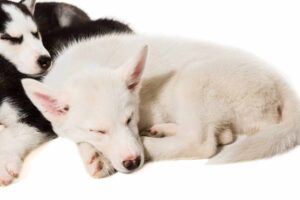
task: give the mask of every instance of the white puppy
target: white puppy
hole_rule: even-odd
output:
[[[141,132],[149,128],[149,135],[168,136],[160,138],[142,137],[148,157],[153,160],[187,158],[209,158],[217,153],[218,144],[231,143],[236,135],[248,135],[245,139],[236,142],[224,148],[214,161],[219,162],[233,162],[268,157],[287,150],[297,145],[299,141],[300,119],[299,103],[295,95],[276,73],[272,72],[265,63],[250,55],[239,50],[217,46],[212,44],[177,39],[149,37],[133,35],[112,35],[100,37],[94,37],[74,44],[62,51],[44,84],[29,80],[24,80],[23,85],[30,99],[53,125],[58,135],[70,138],[76,142],[89,143],[111,161],[113,166],[120,171],[129,172],[143,164],[143,150],[138,138],[138,130]]]

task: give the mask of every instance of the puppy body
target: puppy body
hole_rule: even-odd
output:
[[[56,61],[54,68],[44,81],[48,86],[25,80],[23,84],[28,95],[33,102],[53,124],[55,130],[59,135],[70,138],[76,142],[83,142],[91,144],[109,158],[114,168],[120,171],[127,172],[124,158],[136,158],[136,154],[143,159],[143,154],[136,133],[151,128],[150,132],[163,133],[164,138],[143,137],[143,143],[148,157],[154,160],[188,158],[209,158],[215,155],[219,144],[225,144],[233,142],[235,136],[246,135],[245,139],[237,141],[223,149],[212,161],[217,162],[231,162],[249,160],[268,157],[285,151],[297,145],[299,141],[299,103],[296,96],[279,76],[265,63],[253,56],[239,50],[206,43],[178,39],[122,34],[115,34],[102,37],[93,37],[79,41],[71,45],[62,51]],[[52,101],[46,100],[34,94],[38,92]],[[146,44],[150,50],[147,57],[147,48],[143,48]],[[67,110],[60,110],[67,107]]]

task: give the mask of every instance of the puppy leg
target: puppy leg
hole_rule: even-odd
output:
[[[174,123],[164,123],[162,124],[156,124],[152,126],[152,127],[141,133],[142,136],[155,137],[159,138],[163,137],[174,136],[178,130],[178,125]]]
[[[188,131],[186,128],[186,132],[181,132],[185,129],[180,128],[180,132],[173,136],[163,138],[141,137],[145,148],[147,159],[153,160],[176,159],[186,159],[197,158],[199,159],[204,158],[208,158],[212,156],[216,153],[217,149],[217,144],[215,134],[214,132],[209,132],[205,134],[203,132],[195,131],[196,130]]]
[[[42,143],[50,139],[45,135],[38,132],[35,129],[24,124],[17,124],[12,127],[7,127],[0,132],[0,185],[4,186],[8,185],[19,175],[25,156],[31,151]]]
[[[81,157],[84,163],[85,167],[87,171],[92,177],[97,178],[101,178],[106,177],[114,173],[115,173],[115,171],[110,162],[98,151],[91,145],[87,143],[79,143],[78,146]]]

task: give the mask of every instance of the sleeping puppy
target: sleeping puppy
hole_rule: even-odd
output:
[[[245,161],[270,157],[296,147],[300,141],[300,104],[296,94],[281,77],[264,62],[250,54],[239,50],[209,43],[176,38],[126,34],[111,34],[106,36],[90,37],[74,43],[61,51],[54,64],[53,70],[47,75],[43,83],[32,80],[22,80],[27,95],[48,120],[52,122],[55,132],[60,136],[68,138],[77,143],[90,144],[91,155],[102,152],[104,156],[100,156],[104,164],[99,167],[98,173],[106,173],[100,169],[114,168],[121,172],[127,173],[135,171],[143,165],[145,157],[152,160],[209,158],[213,157],[211,162],[222,163]],[[155,132],[166,137],[159,138],[145,137],[140,140],[139,133],[145,130],[150,130],[149,137]],[[246,136],[235,141],[234,138],[242,135]],[[221,145],[230,144],[222,149],[217,149]],[[91,157],[91,164],[95,159]]]
[[[26,78],[33,78],[38,80],[51,68],[51,56],[43,45],[40,33],[37,25],[33,17],[33,13],[35,8],[35,0],[24,0],[19,3],[8,1],[0,1],[0,66],[0,121],[2,125],[2,130],[0,136],[0,185],[8,185],[17,177],[21,169],[24,159],[28,153],[38,146],[51,138],[55,137],[51,124],[46,120],[26,96],[21,84],[21,79]]]

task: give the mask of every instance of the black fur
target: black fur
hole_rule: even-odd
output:
[[[79,25],[86,22],[90,20],[89,16],[83,11],[75,6],[69,4],[52,2],[47,2],[43,3],[37,3],[35,8],[34,17],[38,25],[40,31],[42,35],[48,34],[60,28],[62,28],[59,22],[59,16],[67,11],[71,14],[72,20],[69,22],[71,22],[69,26]]]
[[[5,24],[10,21],[11,21],[11,19],[9,15],[7,14],[9,13],[7,13],[1,9],[0,10],[0,31],[2,34],[5,30]],[[1,6],[1,2],[0,4]]]
[[[15,66],[2,56],[0,54],[0,103],[3,104],[4,100],[8,100],[10,104],[14,106],[19,112],[19,122],[28,124],[29,126],[34,127],[39,131],[50,136],[54,136],[54,132],[53,132],[51,124],[44,117],[31,102],[26,95],[21,83],[22,78],[32,78],[19,72],[15,67]]]
[[[50,52],[51,56],[55,57],[57,53],[61,48],[66,46],[71,43],[85,38],[89,38],[94,36],[103,35],[114,33],[133,33],[132,29],[127,25],[115,20],[109,19],[99,19],[94,21],[89,21],[80,25],[76,25],[59,29],[43,36],[43,42],[46,49]]]

